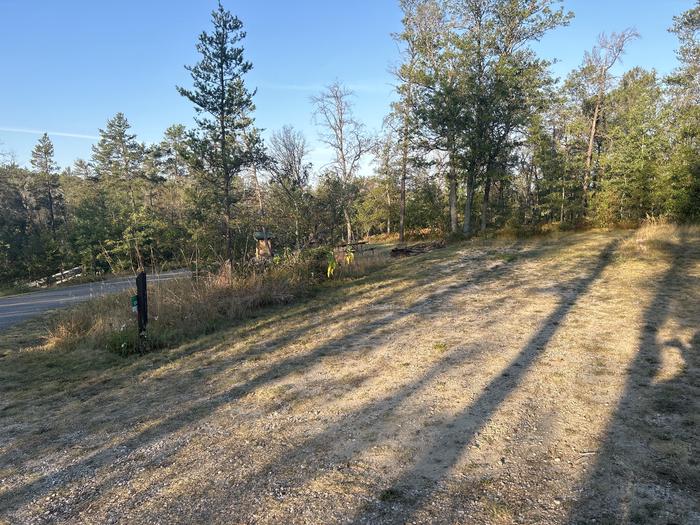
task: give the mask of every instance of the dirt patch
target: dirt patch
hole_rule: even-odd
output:
[[[99,351],[64,354],[26,345],[0,359],[0,519],[13,523],[589,523],[699,523],[699,450],[700,234],[687,230],[637,257],[625,233],[571,234],[554,241],[498,242],[457,246],[397,261],[384,271],[305,303],[268,310],[254,320],[170,351],[129,360]]]

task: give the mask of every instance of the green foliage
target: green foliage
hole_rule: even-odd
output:
[[[350,246],[348,246],[345,251],[344,258],[344,264],[349,265],[353,264],[354,260],[355,260],[355,256],[354,252]]]
[[[404,27],[396,36],[404,55],[397,72],[397,98],[379,141],[372,140],[352,113],[352,93],[336,81],[313,100],[322,141],[333,151],[332,163],[314,170],[305,137],[289,125],[271,133],[266,144],[253,124],[253,94],[243,82],[252,65],[244,59],[242,22],[219,4],[212,14],[212,28],[198,37],[199,62],[189,68],[193,86],[177,90],[195,106],[196,129],[174,124],[156,144],[144,144],[135,136],[125,115],[118,112],[101,131],[91,157],[61,171],[54,161],[54,147],[47,134],[40,137],[26,168],[8,160],[0,161],[0,287],[9,288],[79,265],[88,273],[170,267],[216,272],[228,261],[231,273],[245,275],[260,268],[249,263],[255,252],[254,231],[272,233],[276,268],[287,269],[289,278],[299,279],[302,258],[317,278],[341,275],[345,265],[328,260],[328,249],[351,238],[399,232],[402,216],[407,235],[458,233],[460,220],[466,233],[502,229],[521,235],[591,225],[636,225],[650,216],[680,221],[700,221],[700,5],[677,17],[671,30],[679,38],[679,67],[665,80],[637,67],[618,77],[599,74],[607,51],[599,46],[559,85],[530,44],[569,19],[553,0],[452,3],[446,0],[403,0]],[[589,137],[595,123],[590,163],[588,156]],[[374,164],[365,163],[368,153],[374,153]]]
[[[239,44],[245,38],[242,22],[220,5],[211,13],[213,32],[202,32],[196,47],[202,59],[196,64],[186,67],[192,77],[193,89],[177,88],[179,93],[192,102],[197,113],[196,121],[198,129],[190,134],[188,159],[200,189],[199,197],[206,200],[206,206],[213,214],[209,217],[220,223],[224,232],[226,257],[233,269],[234,261],[234,207],[238,182],[237,178],[241,170],[255,161],[254,152],[251,142],[254,106],[251,93],[245,86],[244,75],[251,70],[252,64],[244,59],[243,49]]]
[[[338,265],[334,254],[331,250],[327,255],[327,269],[326,274],[329,279],[332,278]]]
[[[442,232],[447,231],[447,199],[438,182],[423,172],[417,172],[412,179],[406,205],[406,225],[408,230],[419,230],[427,228],[436,232]]]
[[[390,232],[392,225],[396,228],[398,221],[398,208],[399,204],[398,193],[398,182],[395,177],[380,174],[375,176],[368,177],[362,180],[359,197],[355,203],[356,226],[363,235],[370,235]]]
[[[607,119],[604,138],[606,147],[600,161],[602,175],[592,204],[596,222],[602,225],[622,223],[637,224],[648,214],[658,214],[660,210],[654,201],[661,161],[662,146],[665,139],[661,117],[661,90],[654,73],[635,68],[624,75],[618,88],[609,95]]]

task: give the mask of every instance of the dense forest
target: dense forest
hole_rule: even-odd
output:
[[[253,65],[245,59],[243,23],[220,5],[212,14],[212,27],[198,37],[199,62],[188,67],[192,85],[176,89],[195,106],[196,118],[191,128],[177,123],[166,129],[159,144],[144,144],[131,132],[128,117],[119,112],[101,128],[90,159],[77,159],[72,167],[58,167],[49,135],[41,136],[26,168],[7,155],[0,157],[0,283],[8,284],[44,277],[64,268],[83,266],[87,272],[121,271],[143,267],[213,267],[227,262],[241,269],[254,254],[254,232],[269,232],[279,255],[311,246],[329,246],[375,234],[396,234],[401,242],[409,235],[425,234],[462,236],[485,235],[505,228],[524,235],[544,229],[635,225],[651,217],[683,222],[700,220],[700,3],[674,20],[670,30],[678,37],[678,69],[662,79],[655,71],[633,68],[615,77],[612,72],[639,34],[631,28],[600,36],[565,79],[554,79],[549,63],[535,54],[531,46],[548,32],[572,19],[554,0],[401,0],[403,30],[394,36],[402,51],[402,63],[395,69],[396,97],[381,136],[371,136],[353,113],[354,93],[337,81],[311,100],[320,138],[333,152],[333,162],[323,167],[309,163],[310,144],[292,125],[270,132],[267,141],[255,123],[255,90],[244,81]]]

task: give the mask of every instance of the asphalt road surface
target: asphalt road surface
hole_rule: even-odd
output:
[[[67,307],[92,298],[133,288],[135,294],[135,277],[119,278],[99,282],[60,287],[29,293],[4,297],[0,297],[0,331],[16,324],[51,310]],[[187,270],[177,270],[148,276],[148,283],[159,282],[180,278],[189,277],[191,273]]]

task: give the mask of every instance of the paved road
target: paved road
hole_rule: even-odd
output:
[[[135,278],[121,278],[92,283],[69,286],[65,286],[24,294],[4,297],[0,297],[0,330],[4,329],[53,309],[62,308],[99,296],[124,290],[135,287]],[[186,270],[178,270],[157,275],[149,275],[148,282],[159,281],[165,281],[189,276],[190,272]]]

